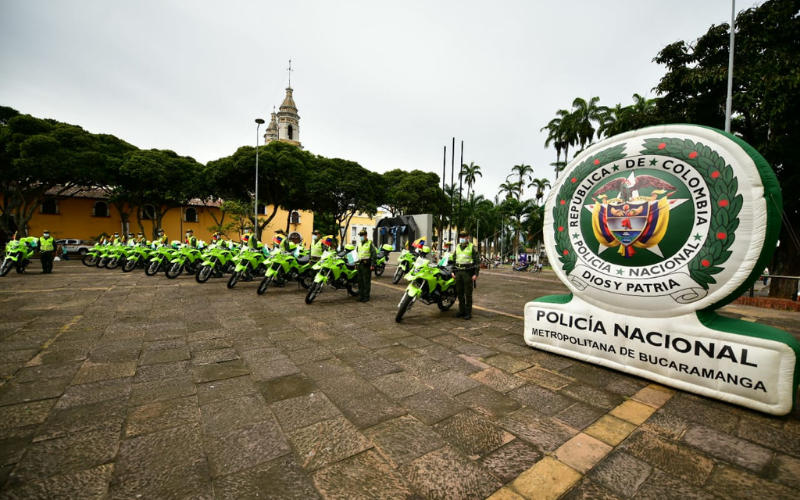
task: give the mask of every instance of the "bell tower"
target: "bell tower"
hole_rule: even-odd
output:
[[[289,75],[289,85],[286,89],[286,95],[281,105],[277,114],[278,140],[292,144],[302,148],[300,140],[299,117],[297,108],[293,96],[293,90],[291,86],[291,59],[288,67]]]

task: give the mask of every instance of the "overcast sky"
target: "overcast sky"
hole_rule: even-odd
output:
[[[715,24],[730,22],[732,0],[517,0],[339,1],[195,0],[0,0],[0,104],[33,115],[79,125],[92,132],[113,134],[141,148],[170,149],[204,163],[233,153],[239,146],[256,142],[256,117],[269,120],[272,109],[281,105],[288,82],[288,60],[292,60],[291,82],[300,119],[300,139],[307,150],[319,155],[349,159],[380,173],[394,168],[442,172],[443,146],[447,146],[447,174],[449,183],[452,137],[456,139],[456,171],[464,140],[464,162],[480,164],[483,174],[476,191],[492,199],[515,163],[533,165],[536,177],[553,178],[554,149],[544,149],[545,133],[540,131],[560,108],[570,108],[574,97],[600,96],[600,105],[630,104],[633,93],[651,96],[665,70],[651,61],[664,46],[679,40],[694,41]],[[737,11],[754,6],[756,1],[738,1]]]

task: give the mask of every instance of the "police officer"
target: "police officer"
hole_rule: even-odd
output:
[[[169,240],[163,229],[159,229],[158,232],[158,237],[156,241],[158,243],[162,245],[167,245],[169,242]]]
[[[459,312],[454,315],[467,320],[471,320],[473,286],[478,276],[480,259],[477,249],[468,239],[469,235],[466,231],[459,232],[459,243],[455,249],[455,265],[452,275],[456,280],[456,289],[458,297],[459,307]]]
[[[373,270],[377,252],[375,247],[368,238],[366,229],[362,229],[359,233],[359,241],[356,248],[359,260],[358,269],[358,284],[361,297],[360,302],[369,302],[371,285],[371,275]]]
[[[193,231],[194,230],[190,229],[186,231],[186,239],[185,243],[190,247],[193,248],[197,248],[197,238],[193,236]]]
[[[42,274],[52,274],[55,246],[55,240],[50,235],[49,230],[43,230],[43,236],[39,238],[38,246],[39,246],[42,269]]]
[[[316,229],[312,231],[312,240],[310,248],[310,261],[315,262],[319,261],[324,251],[323,246],[322,239],[320,231]]]

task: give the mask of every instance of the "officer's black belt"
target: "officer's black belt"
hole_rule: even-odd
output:
[[[475,266],[456,266],[456,268],[457,270],[470,271],[475,269]]]

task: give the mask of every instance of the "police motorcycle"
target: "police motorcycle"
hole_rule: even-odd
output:
[[[181,243],[177,240],[173,240],[170,245],[166,245],[159,243],[153,243],[154,251],[145,268],[145,274],[148,276],[153,276],[159,272],[165,271],[170,263],[177,255],[178,247]]]
[[[104,242],[101,241],[97,243],[90,249],[87,252],[83,257],[82,262],[85,265],[89,267],[95,267],[98,263],[102,256],[104,252]]]
[[[235,268],[233,261],[234,253],[233,244],[222,241],[216,241],[210,245],[204,254],[202,263],[200,263],[195,274],[195,278],[198,283],[205,283],[212,276],[219,278],[223,277],[225,273],[232,272]]]
[[[242,246],[239,254],[233,257],[232,261],[234,262],[235,266],[234,270],[227,284],[227,289],[232,289],[240,280],[247,282],[251,281],[257,277],[263,276],[266,270],[266,264],[267,260],[271,255],[267,246],[263,245],[259,248],[252,248],[245,244]]]
[[[410,282],[399,304],[395,320],[399,323],[405,314],[409,311],[418,299],[429,305],[436,303],[441,311],[447,311],[452,307],[457,298],[455,286],[455,280],[452,276],[452,269],[450,263],[450,252],[445,253],[438,264],[431,263],[428,257],[430,250],[426,245],[420,250],[419,255],[406,278]]]
[[[289,242],[289,253],[277,250],[271,254],[264,277],[257,290],[257,294],[261,295],[265,293],[270,285],[274,281],[277,286],[282,286],[288,281],[298,282],[303,288],[308,289],[313,281],[314,277],[314,273],[312,269],[314,263],[310,262],[310,256],[307,251],[303,251],[294,243]],[[279,242],[274,239],[280,248],[283,241]]]
[[[198,266],[203,260],[201,251],[206,245],[204,241],[198,239],[197,244],[197,249],[188,244],[179,244],[178,251],[165,270],[165,274],[168,279],[175,279],[185,271],[189,274],[194,274]]]
[[[327,249],[313,267],[317,272],[305,298],[306,304],[311,304],[317,296],[327,285],[335,289],[346,289],[350,296],[358,296],[358,274],[357,263],[359,259],[354,245],[348,243],[343,250],[336,252]]]
[[[380,247],[380,251],[377,253],[375,266],[374,267],[374,272],[375,276],[381,276],[384,272],[389,255],[394,249],[393,245],[385,244]]]
[[[399,255],[397,267],[392,280],[392,284],[397,284],[403,277],[406,274],[412,269],[417,257],[417,251],[425,246],[425,237],[417,239],[413,242],[410,249],[403,249]]]
[[[24,273],[26,268],[30,263],[30,258],[34,253],[35,249],[38,245],[38,239],[35,237],[24,237],[19,240],[12,240],[7,243],[5,249],[5,257],[0,267],[0,277],[6,276],[12,268],[15,268],[17,273]]]
[[[122,267],[122,271],[126,273],[133,271],[137,267],[144,267],[152,255],[153,254],[152,245],[149,241],[143,241],[138,243],[134,241],[130,243],[130,247],[126,255],[126,259]]]
[[[109,252],[108,259],[105,263],[105,267],[112,270],[122,266],[123,268],[127,261],[133,254],[133,250],[136,244],[133,235],[130,233],[125,241],[121,241],[115,245],[112,246]]]

